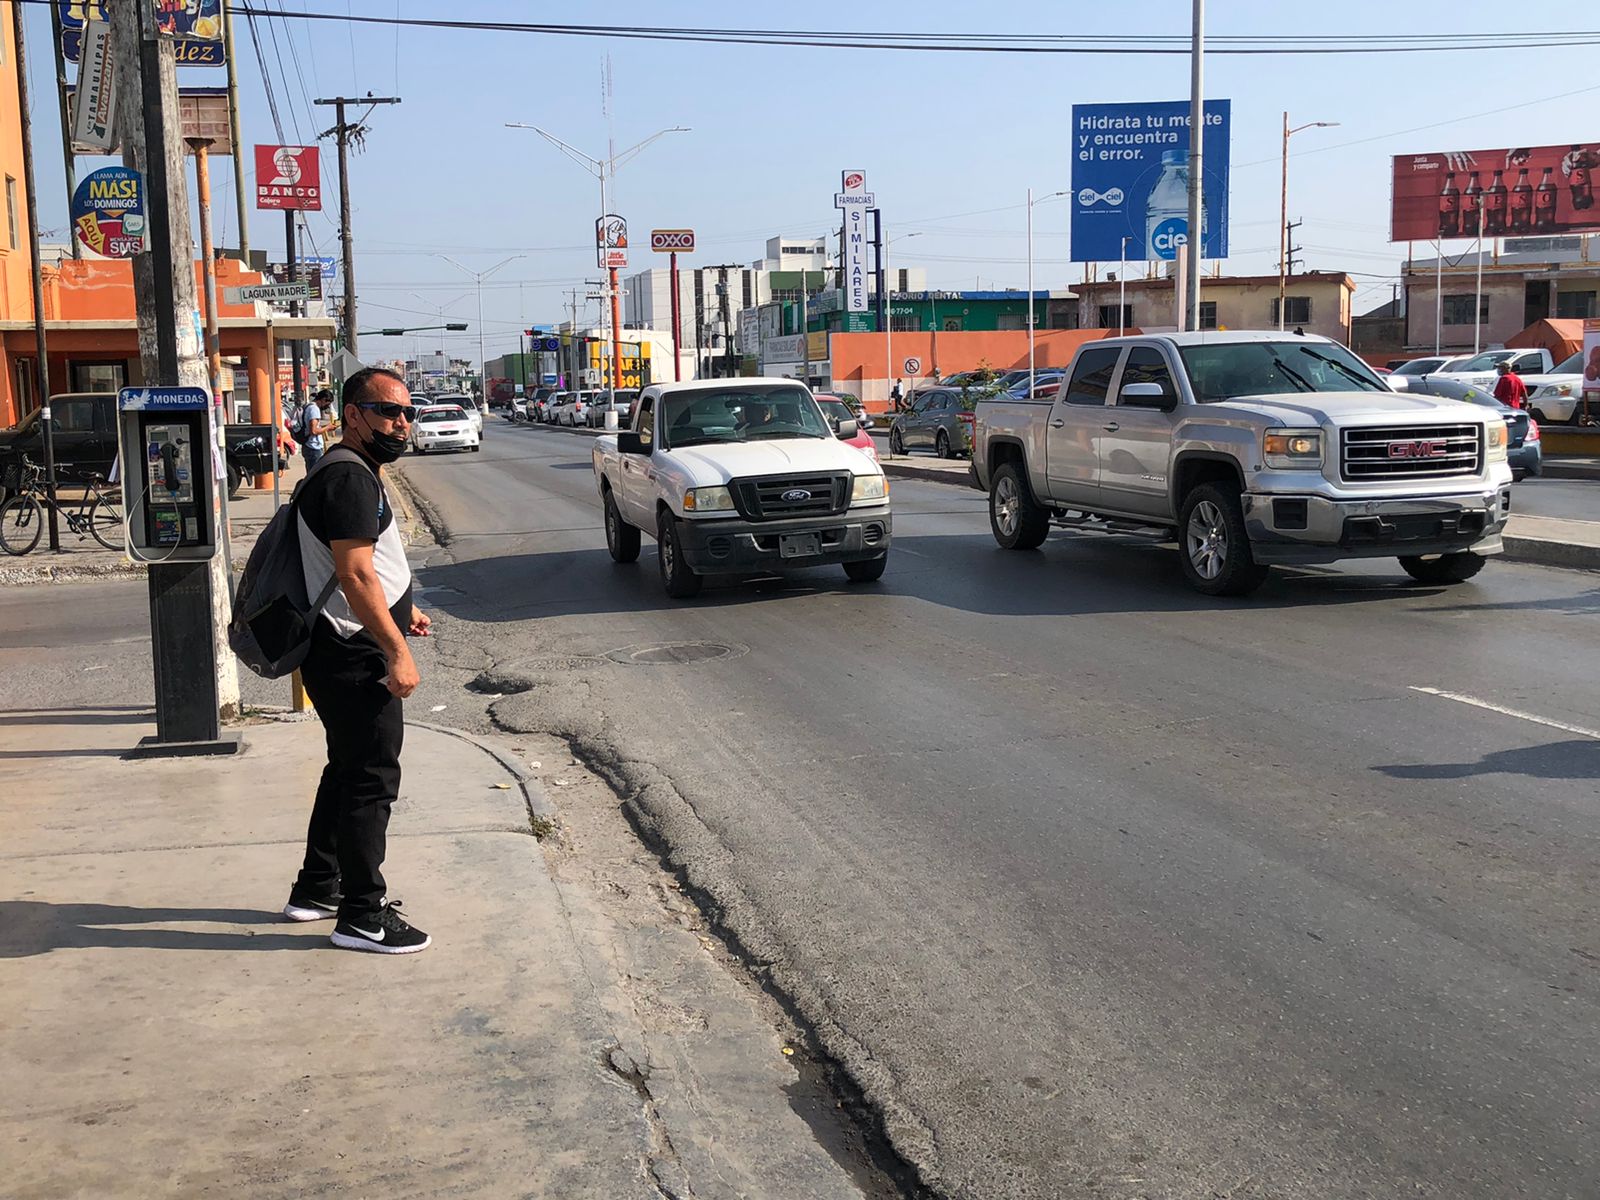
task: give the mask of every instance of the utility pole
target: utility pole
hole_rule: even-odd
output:
[[[75,162],[72,134],[72,118],[68,107],[66,65],[63,46],[64,25],[59,4],[51,4],[52,37],[56,75],[61,133],[63,145],[65,179],[69,204],[76,191]],[[76,233],[70,235],[73,258],[81,258],[82,250]],[[19,20],[22,8],[13,5],[13,12]],[[23,63],[19,53],[19,70]]]
[[[729,308],[729,301],[727,285],[727,267],[723,265],[720,269],[718,290],[720,319],[723,325],[724,347],[724,363],[725,377],[732,378],[736,375],[733,364],[733,342]],[[804,271],[802,271],[802,297],[804,294]],[[803,338],[804,334],[804,318],[802,314],[801,324]]]
[[[1203,189],[1204,94],[1203,86],[1204,36],[1204,0],[1192,0],[1191,82],[1187,235],[1190,252],[1187,258],[1185,311],[1179,322],[1180,329],[1199,330],[1201,264],[1204,252]]]
[[[240,256],[245,265],[249,265],[249,242],[246,191],[244,180],[244,155],[240,129],[237,79],[233,27],[232,5],[236,0],[222,0],[221,6],[226,58],[226,81],[231,142],[234,148],[233,168],[240,244]]]
[[[59,526],[55,504],[56,484],[47,341],[43,296],[37,208],[37,187],[31,131],[31,108],[27,88],[26,54],[22,9],[13,4],[11,15],[18,82],[18,97],[23,154],[26,219],[28,224],[37,364],[38,395],[47,497],[52,501],[48,506],[48,529],[49,545],[52,552],[60,552]]]
[[[321,139],[332,135],[337,139],[340,201],[340,225],[344,278],[344,300],[342,316],[344,327],[344,348],[353,356],[358,357],[356,301],[353,248],[351,230],[348,171],[348,146],[352,140],[359,146],[365,134],[365,127],[360,120],[347,124],[345,117],[346,105],[365,104],[371,106],[401,103],[399,97],[375,97],[369,94],[365,97],[318,98],[313,103],[320,106],[334,106],[336,110],[336,125],[318,135]]]
[[[191,315],[197,308],[188,191],[183,168],[173,44],[158,38],[149,4],[108,5],[111,18],[119,130],[125,165],[144,174],[151,248],[133,258],[140,356],[148,385],[206,387],[207,372]],[[229,615],[229,563],[220,553],[205,561],[152,563],[148,569],[157,732],[155,745],[176,753],[226,753],[237,749],[237,739],[223,740],[219,721],[237,714],[239,701],[237,665],[225,639]],[[211,519],[218,542],[225,525],[225,481],[217,480]],[[212,472],[212,445],[195,447],[194,470]],[[123,481],[130,497],[136,494],[140,480]]]

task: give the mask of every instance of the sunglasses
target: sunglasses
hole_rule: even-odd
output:
[[[403,419],[409,423],[413,418],[415,409],[413,405],[390,402],[359,402],[359,408],[375,412],[382,417],[392,420]]]

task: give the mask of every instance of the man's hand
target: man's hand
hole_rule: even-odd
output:
[[[408,635],[416,637],[425,637],[430,636],[431,628],[431,619],[414,605],[411,614],[410,622],[407,628]]]
[[[399,653],[390,658],[388,674],[385,679],[385,685],[392,694],[402,699],[411,696],[420,682],[420,675],[410,651],[402,644]]]

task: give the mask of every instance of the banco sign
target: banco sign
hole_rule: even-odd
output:
[[[322,211],[319,149],[313,146],[257,145],[255,151],[257,205],[258,209]]]

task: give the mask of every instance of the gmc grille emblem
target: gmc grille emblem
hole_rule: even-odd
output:
[[[1388,456],[1393,459],[1400,459],[1404,458],[1421,459],[1440,457],[1447,453],[1447,443],[1441,440],[1420,440],[1416,441],[1391,442],[1388,447]]]
[[[787,489],[779,498],[786,503],[799,503],[812,499],[812,492],[802,488]]]

